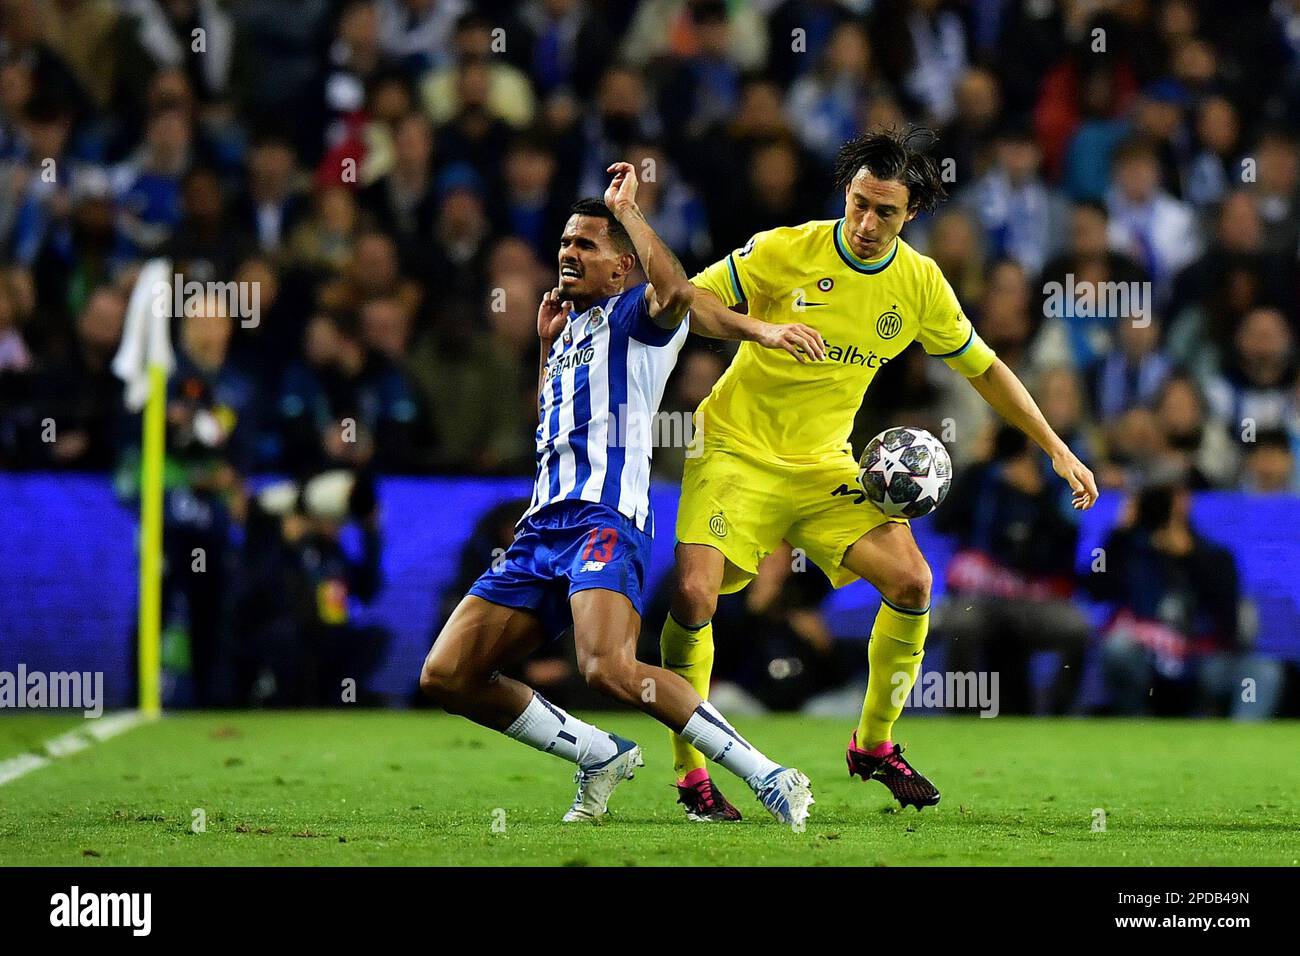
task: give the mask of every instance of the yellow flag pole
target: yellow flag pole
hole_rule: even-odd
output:
[[[140,542],[138,630],[139,692],[139,707],[146,717],[157,717],[161,712],[161,600],[164,442],[165,437],[166,367],[155,360],[148,366],[149,396],[144,410],[140,494],[141,535]]]

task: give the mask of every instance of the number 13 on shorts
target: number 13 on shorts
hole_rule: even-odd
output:
[[[612,559],[618,538],[618,530],[613,528],[594,528],[588,533],[582,556],[583,560],[591,560],[607,562]]]

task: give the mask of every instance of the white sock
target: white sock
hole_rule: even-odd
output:
[[[545,699],[541,694],[534,691],[532,699],[521,714],[504,732],[508,736],[541,751],[553,754],[584,767],[602,763],[617,754],[617,745],[609,734],[572,716]]]
[[[706,756],[743,779],[753,790],[767,776],[779,766],[755,748],[735,731],[715,708],[707,702],[701,702],[679,735]]]

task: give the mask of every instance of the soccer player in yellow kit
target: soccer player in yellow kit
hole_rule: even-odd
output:
[[[747,341],[696,413],[703,439],[701,456],[687,459],[677,522],[676,588],[661,638],[662,665],[685,678],[706,697],[713,658],[711,623],[719,594],[739,590],[754,578],[760,561],[785,539],[820,567],[837,588],[861,577],[877,587],[883,600],[870,634],[868,686],[860,719],[846,752],[850,774],[881,781],[902,805],[934,806],[940,791],[902,757],[902,748],[892,742],[892,730],[919,671],[929,619],[931,572],[904,519],[888,517],[858,493],[858,466],[848,439],[865,391],[879,369],[915,342],[963,376],[1000,415],[1026,433],[1050,456],[1055,472],[1072,486],[1075,509],[1091,508],[1098,495],[1092,474],[1054,432],[1023,385],[976,333],[939,267],[899,238],[903,224],[945,197],[935,162],[914,145],[925,129],[903,134],[892,130],[867,133],[843,144],[834,172],[845,199],[844,218],[767,230],[693,278],[696,314],[746,303],[749,315],[774,324],[797,318],[823,338],[800,355],[763,349]],[[679,798],[692,820],[737,820],[740,816],[711,782],[702,755],[679,737],[672,737]]]

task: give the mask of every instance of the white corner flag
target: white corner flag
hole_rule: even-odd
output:
[[[172,264],[166,258],[156,258],[144,263],[129,299],[120,346],[112,362],[112,371],[126,384],[125,403],[130,411],[137,412],[143,408],[149,396],[149,370],[151,366],[160,365],[166,378],[174,368],[174,357],[170,336]]]

